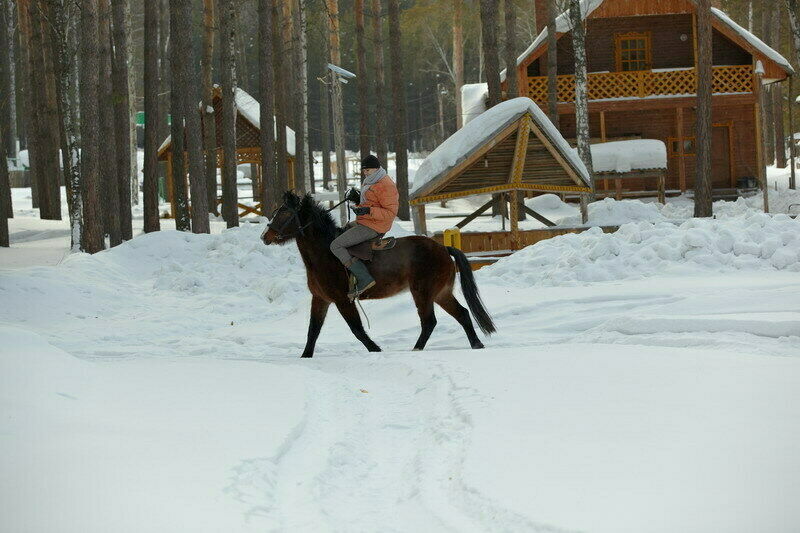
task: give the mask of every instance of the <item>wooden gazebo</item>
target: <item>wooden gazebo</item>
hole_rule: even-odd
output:
[[[237,87],[235,95],[235,100],[237,112],[236,121],[236,149],[237,165],[244,164],[255,164],[258,174],[252,178],[261,180],[260,116],[259,102],[243,90]],[[171,217],[175,216],[176,206],[173,194],[173,148],[171,134],[164,141],[158,150],[158,160],[166,163],[167,187],[168,199],[171,205]],[[223,158],[222,143],[222,94],[219,86],[214,86],[212,104],[214,112],[216,139],[216,163],[218,169],[222,167]],[[295,162],[294,151],[294,131],[287,127],[287,155],[289,178],[289,184],[293,185],[295,177],[294,166]],[[261,204],[254,198],[255,207],[239,204],[240,209],[257,214],[261,214]],[[205,127],[205,114],[199,110],[201,117],[201,128]],[[221,203],[221,197],[218,197],[217,203]]]
[[[591,192],[590,181],[586,168],[555,127],[531,99],[523,97],[504,102],[483,113],[468,123],[438,147],[419,167],[409,202],[414,208],[414,219],[417,233],[426,233],[425,216],[425,204],[474,195],[502,193],[509,201],[511,249],[517,249],[527,244],[518,227],[520,203],[518,195],[532,192],[583,195]],[[456,226],[461,227],[491,207],[490,200]],[[549,225],[548,221],[522,204],[526,212]]]

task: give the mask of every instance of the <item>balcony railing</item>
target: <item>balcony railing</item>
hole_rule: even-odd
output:
[[[656,70],[601,73],[592,73],[588,75],[588,99],[593,100],[687,95],[696,93],[696,76],[694,68],[673,70]],[[712,93],[751,93],[753,89],[752,65],[739,65],[737,66],[713,66]],[[547,103],[547,76],[528,77],[528,97],[541,104]],[[559,75],[557,79],[558,102],[573,102],[575,93],[575,75]]]

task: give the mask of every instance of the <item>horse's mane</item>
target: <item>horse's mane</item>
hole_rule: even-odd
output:
[[[303,224],[310,223],[315,230],[315,233],[327,242],[333,241],[338,235],[342,233],[342,229],[337,226],[333,217],[329,211],[321,206],[310,194],[300,196],[288,190],[284,195],[284,201],[286,205],[296,210]]]

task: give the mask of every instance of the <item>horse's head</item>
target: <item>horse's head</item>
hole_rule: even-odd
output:
[[[275,244],[284,244],[292,240],[299,234],[303,234],[305,227],[301,221],[300,215],[302,200],[299,196],[288,190],[284,195],[284,201],[275,211],[270,218],[270,223],[261,235],[261,239],[266,245]]]

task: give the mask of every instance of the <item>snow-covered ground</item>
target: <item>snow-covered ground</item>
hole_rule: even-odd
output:
[[[543,241],[476,273],[478,285],[499,329],[483,351],[471,351],[459,324],[443,313],[425,352],[409,351],[418,335],[418,318],[408,295],[363,304],[371,323],[369,333],[385,352],[367,354],[335,311],[329,313],[313,360],[301,360],[310,299],[295,246],[265,247],[259,240],[262,223],[226,230],[215,221],[212,236],[167,231],[142,236],[97,255],[65,255],[66,223],[37,224],[18,197],[11,248],[0,253],[0,532],[426,531],[793,532],[800,530],[800,457],[796,450],[800,434],[800,220],[763,215],[750,200],[718,207],[719,220],[686,220],[691,210],[687,198],[662,206],[635,201],[594,203],[594,216],[612,218],[624,226],[614,236],[590,232]],[[539,197],[536,209],[560,221],[576,214],[555,197]]]

